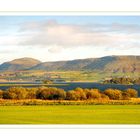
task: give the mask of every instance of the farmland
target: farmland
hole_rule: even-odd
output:
[[[0,77],[0,81],[3,82],[33,82],[37,80],[44,80],[49,78],[50,79],[54,80],[54,81],[58,79],[65,80],[63,81],[70,82],[74,81],[77,82],[100,82],[104,81],[105,78],[116,77],[120,77],[127,76],[131,78],[134,78],[139,77],[140,72],[130,73],[132,72],[120,73],[122,72],[114,73],[109,72],[93,71],[50,71],[37,70],[33,71],[28,71],[10,72],[1,72]]]
[[[68,106],[62,105],[55,105],[51,106],[0,106],[0,124],[140,124],[140,106],[138,105],[77,105],[72,105]]]

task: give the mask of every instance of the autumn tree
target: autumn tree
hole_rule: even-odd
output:
[[[28,93],[27,95],[27,99],[36,99],[36,94],[38,89],[36,88],[28,88],[26,89]]]
[[[128,94],[129,94],[130,99],[131,98],[134,98],[138,97],[138,91],[134,89],[129,88],[124,91],[124,92]]]
[[[66,98],[66,93],[63,89],[55,88],[46,88],[42,87],[44,88],[39,88],[36,95],[37,99],[41,99],[48,100],[46,99],[51,100],[62,100]]]
[[[80,100],[80,95],[75,92],[77,91],[73,90],[71,90],[67,92],[66,97],[67,100]]]
[[[5,91],[4,95],[3,93],[3,98],[6,99],[26,99],[28,93],[26,89],[22,87],[12,87]]]
[[[3,92],[4,91],[0,90],[0,99],[4,98],[3,97]]]
[[[104,92],[104,94],[108,96],[109,98],[110,99],[114,100],[118,100],[122,99],[122,91],[117,89],[106,89]]]
[[[99,90],[97,89],[90,89],[92,90],[87,91],[86,95],[87,99],[97,99],[101,98],[101,94]]]
[[[77,87],[79,88],[77,88],[74,90],[76,95],[77,93],[78,95],[76,96],[78,96],[80,100],[84,100],[87,99],[84,89]]]

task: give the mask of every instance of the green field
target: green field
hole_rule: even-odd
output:
[[[138,105],[76,105],[72,105],[68,106],[62,105],[54,105],[50,106],[0,106],[0,124],[140,124],[140,106]]]
[[[21,82],[20,80],[22,79],[22,83],[23,81],[28,82],[26,81],[31,81],[37,79],[44,79],[44,77],[49,76],[52,78],[50,79],[59,79],[59,78],[69,82],[72,81],[77,81],[75,82],[81,81],[96,82],[100,82],[104,81],[105,78],[114,77],[120,77],[127,76],[131,78],[134,78],[139,77],[140,73],[139,72],[133,73],[131,72],[127,73],[122,73],[118,72],[116,73],[97,71],[42,71],[37,70],[33,71],[27,71],[23,72],[18,75],[13,75],[16,73],[14,72],[4,72],[1,74],[6,74],[7,76],[2,77],[1,75],[0,80],[7,80],[7,83],[10,79],[12,81]],[[14,76],[11,76],[12,75]]]

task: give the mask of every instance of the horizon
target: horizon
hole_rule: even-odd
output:
[[[131,56],[136,57],[140,57],[140,55],[106,55],[108,56],[96,57],[85,58],[79,59],[78,58],[76,59],[62,60],[60,60],[56,61],[58,60],[54,61],[42,61],[36,58],[30,57],[23,57],[17,58],[3,62],[1,63],[0,61],[0,65],[4,63],[16,60],[21,59],[34,59],[40,61],[42,63],[48,62],[52,62],[65,61],[71,61],[78,60],[91,59],[95,59],[107,57],[126,57],[124,56],[130,57]]]
[[[12,60],[25,57],[24,56],[37,59],[43,62],[65,61],[78,59],[97,58],[114,55],[140,55],[140,16],[0,16],[0,63],[3,63]]]

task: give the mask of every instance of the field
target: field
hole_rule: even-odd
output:
[[[71,105],[67,106],[63,105],[53,105],[51,106],[0,106],[0,124],[140,124],[140,106],[138,105]]]
[[[42,71],[36,70],[34,71],[30,71],[16,72],[16,75],[15,72],[6,72],[0,73],[4,76],[0,76],[0,81],[3,82],[7,82],[11,81],[16,82],[28,82],[35,81],[37,79],[43,79],[49,77],[54,80],[57,79],[62,79],[66,81],[67,82],[75,81],[76,82],[100,82],[104,81],[104,79],[112,76],[119,77],[126,76],[136,78],[134,77],[139,77],[140,73],[136,72],[137,73],[128,72],[130,73],[118,73],[120,72],[114,73],[107,72],[95,71]]]

